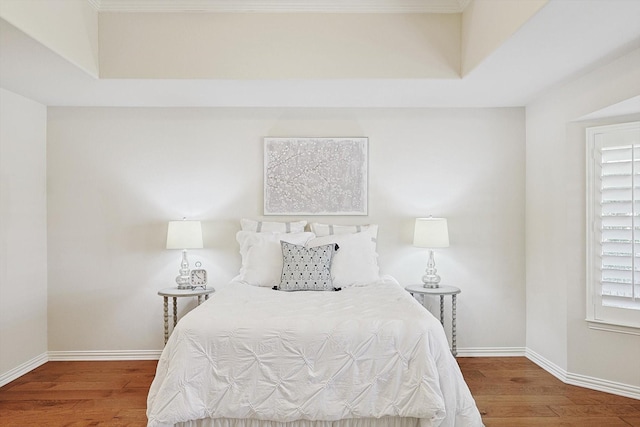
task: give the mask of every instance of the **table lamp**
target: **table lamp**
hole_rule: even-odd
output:
[[[203,248],[203,242],[201,225],[200,221],[190,221],[184,220],[180,221],[170,221],[168,225],[166,249],[182,249],[182,258],[179,271],[179,275],[175,278],[178,285],[178,289],[191,289],[189,270],[189,264],[187,258],[187,249],[194,249]]]
[[[449,247],[449,242],[447,220],[444,218],[437,218],[430,217],[426,218],[416,218],[415,223],[413,245],[417,247],[429,248],[429,257],[425,274],[422,278],[425,288],[438,288],[441,280],[435,267],[434,254],[433,248]]]

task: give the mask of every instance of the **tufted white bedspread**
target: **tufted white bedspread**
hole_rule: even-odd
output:
[[[169,426],[190,420],[211,419],[245,419],[287,422],[297,420],[317,420],[328,421],[359,418],[408,417],[420,419],[420,426],[482,427],[479,412],[449,348],[443,329],[439,322],[393,279],[387,276],[384,281],[362,287],[351,287],[338,292],[285,292],[234,283],[226,286],[180,320],[161,356],[147,402],[148,427]]]

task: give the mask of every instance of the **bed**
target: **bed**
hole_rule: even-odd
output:
[[[374,281],[363,272],[367,280],[326,291],[294,292],[273,289],[265,284],[247,283],[248,248],[255,248],[255,244],[244,247],[239,236],[243,263],[240,275],[231,283],[216,290],[214,296],[183,317],[173,332],[160,358],[155,378],[149,391],[147,413],[149,427],[181,426],[188,427],[369,427],[449,426],[466,427],[482,426],[480,414],[450,350],[442,325],[390,276],[378,276]],[[359,232],[344,237],[304,236],[306,245],[340,241],[342,245],[334,257],[344,249],[342,261],[362,270],[365,262],[352,257],[364,247],[350,244]],[[276,238],[279,247],[284,234],[268,237],[263,233],[257,240]],[[346,278],[339,269],[333,269],[333,278]],[[368,234],[363,240],[369,249],[372,240]],[[250,231],[248,235],[254,238],[258,233]],[[282,262],[274,268],[283,271]],[[350,280],[361,276],[352,273]],[[267,261],[262,266],[273,268]],[[283,239],[296,240],[292,235]],[[259,251],[262,258],[267,252]]]

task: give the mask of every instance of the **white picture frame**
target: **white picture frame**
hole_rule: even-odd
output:
[[[265,137],[264,142],[264,215],[368,215],[368,137],[358,137],[310,138],[304,137]]]

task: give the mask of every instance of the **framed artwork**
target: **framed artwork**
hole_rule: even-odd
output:
[[[269,138],[264,138],[264,215],[367,215],[368,155],[368,138],[357,137],[351,138]]]

